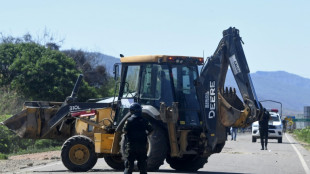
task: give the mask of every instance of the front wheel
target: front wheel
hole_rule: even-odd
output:
[[[256,138],[254,137],[252,137],[252,142],[256,142]]]
[[[282,137],[280,138],[278,138],[278,143],[282,143]]]
[[[66,168],[74,172],[85,172],[93,168],[97,161],[97,157],[95,153],[95,151],[94,142],[89,138],[85,136],[77,135],[66,140],[62,147],[61,154],[61,158],[63,163]]]

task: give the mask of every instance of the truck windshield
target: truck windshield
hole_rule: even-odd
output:
[[[272,122],[273,121],[280,121],[280,117],[277,115],[271,115]]]

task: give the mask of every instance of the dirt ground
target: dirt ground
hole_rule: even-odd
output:
[[[60,151],[52,151],[48,152],[44,152],[40,153],[28,154],[13,156],[9,157],[9,159],[7,160],[0,160],[0,173],[5,173],[9,172],[11,173],[15,171],[18,171],[25,168],[40,165],[44,165],[51,162],[58,161],[60,160]]]

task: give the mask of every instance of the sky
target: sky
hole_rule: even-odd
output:
[[[190,0],[165,0],[147,1],[91,0],[87,1],[77,0],[29,0],[25,1],[19,0],[0,0],[0,31],[3,35],[19,37],[27,33],[40,38],[46,30],[58,40],[64,40],[60,49],[81,49],[85,51],[99,52],[117,57],[121,54],[126,56],[143,55],[176,55],[208,57],[213,54],[222,36],[222,31],[230,27],[235,27],[240,30],[240,34],[244,42],[243,47],[251,72],[262,71],[285,71],[310,79],[310,1],[306,0],[233,0]]]

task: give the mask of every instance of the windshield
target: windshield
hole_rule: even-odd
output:
[[[279,115],[271,115],[271,119],[273,119],[270,121],[280,121],[280,119]]]
[[[165,103],[167,107],[172,106],[172,102],[178,102],[179,110],[179,118],[178,124],[186,126],[196,126],[200,125],[200,110],[195,88],[194,83],[198,76],[197,67],[195,66],[161,64],[149,63],[136,65],[132,64],[123,65],[125,78],[122,79],[124,83],[119,90],[124,92],[120,94],[121,104],[114,121],[115,126],[128,112],[128,108],[133,101],[136,101],[143,105],[151,105],[159,110],[161,101]]]
[[[155,106],[158,110],[160,107],[160,102],[165,102],[166,106],[171,106],[173,101],[173,94],[171,86],[171,83],[169,79],[169,70],[168,65],[148,64],[146,64],[142,66],[141,84],[139,97],[142,104]]]

